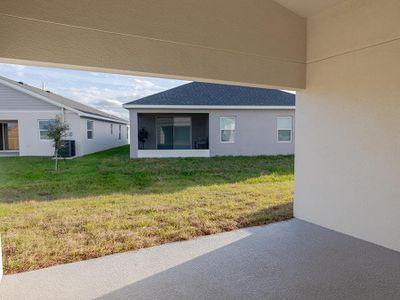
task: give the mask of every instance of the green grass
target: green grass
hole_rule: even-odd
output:
[[[36,269],[53,265],[81,260],[129,250],[133,250],[173,241],[190,239],[199,236],[292,218],[293,178],[293,156],[227,157],[170,159],[151,159],[129,160],[128,147],[121,147],[73,160],[62,161],[59,174],[52,171],[53,161],[48,158],[19,157],[11,158],[0,158],[0,230],[2,237],[5,273],[12,273]]]

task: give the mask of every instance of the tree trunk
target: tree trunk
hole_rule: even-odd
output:
[[[59,151],[55,150],[55,170],[57,173],[58,169],[58,152]]]

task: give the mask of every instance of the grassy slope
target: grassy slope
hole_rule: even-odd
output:
[[[293,177],[293,156],[261,157],[227,157],[203,158],[128,160],[128,147],[122,147],[82,158],[61,163],[62,172],[56,174],[51,171],[53,162],[47,158],[0,158],[0,230],[2,234],[5,269],[7,273],[11,273],[35,269],[61,263],[69,262],[176,241],[252,225],[257,225],[286,219],[292,217]]]

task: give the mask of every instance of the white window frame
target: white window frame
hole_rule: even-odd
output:
[[[94,138],[94,121],[92,120],[87,120],[87,125],[86,123],[87,127],[87,132],[86,136],[88,140],[93,140]],[[92,124],[92,129],[89,129],[88,126],[89,128],[88,124],[91,122]],[[91,137],[90,139],[88,136],[88,132],[92,132]]]
[[[276,124],[277,126],[276,134],[277,138],[277,143],[292,143],[293,139],[293,117],[291,116],[280,116],[278,117],[277,118]],[[281,130],[289,130],[290,132],[290,140],[288,141],[280,141],[279,138],[279,131]],[[278,125],[280,119],[290,119],[291,124],[291,128],[279,128]]]
[[[121,140],[122,138],[122,133],[121,135],[122,131],[122,126],[120,123],[118,128],[119,128],[118,136],[118,140]]]
[[[110,134],[113,135],[113,123],[111,123],[110,126]]]
[[[39,136],[39,139],[42,141],[51,141],[51,139],[49,138],[42,138],[41,136],[41,132],[44,131],[42,132],[47,131],[48,133],[48,130],[43,130],[40,128],[40,122],[43,121],[54,121],[55,123],[55,119],[38,119]]]
[[[220,116],[219,121],[220,129],[219,127],[220,135],[220,143],[224,143],[231,144],[236,142],[236,127],[237,120],[236,116]],[[232,130],[234,133],[233,137],[233,141],[222,141],[222,131],[227,129],[222,129],[221,126],[221,120],[225,118],[233,118],[234,120],[234,129]]]

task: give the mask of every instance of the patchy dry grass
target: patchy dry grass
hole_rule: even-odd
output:
[[[41,158],[0,158],[0,230],[2,234],[5,270],[8,274],[127,251],[234,229],[284,220],[292,217],[293,179],[293,156],[261,157],[227,157],[204,159],[154,159],[133,161],[128,159],[127,148],[123,147],[67,162],[60,174],[49,173],[52,161]]]

